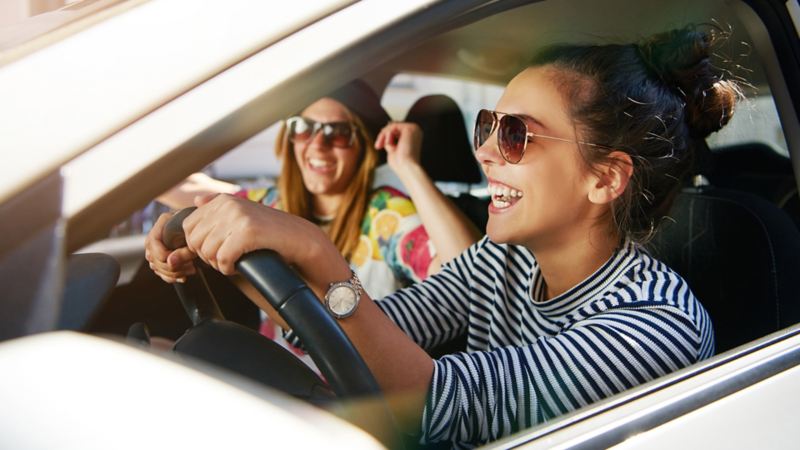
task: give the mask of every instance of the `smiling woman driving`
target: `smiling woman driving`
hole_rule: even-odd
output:
[[[638,45],[556,46],[541,53],[531,65],[511,80],[494,111],[480,111],[475,128],[476,155],[488,179],[492,198],[486,236],[425,281],[373,302],[361,288],[347,263],[319,227],[294,216],[228,195],[198,199],[199,208],[184,222],[188,247],[175,252],[187,260],[196,255],[223,273],[231,274],[240,255],[261,248],[274,249],[293,265],[320,297],[343,286],[362,298],[333,312],[390,398],[403,398],[392,407],[408,429],[420,430],[422,442],[450,441],[455,445],[472,446],[499,438],[712,356],[715,345],[710,318],[685,281],[667,266],[650,256],[638,243],[651,234],[668,209],[692,157],[694,142],[721,128],[730,118],[740,90],[710,63],[715,34],[691,27],[658,35]],[[468,336],[468,351],[432,360],[424,350],[465,332]]]

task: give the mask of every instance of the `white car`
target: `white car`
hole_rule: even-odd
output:
[[[399,446],[396,430],[381,408],[348,402],[348,395],[374,391],[354,349],[319,348],[320,364],[341,375],[340,399],[319,409],[254,381],[261,378],[222,361],[223,368],[193,358],[150,350],[108,334],[99,324],[109,319],[106,303],[131,287],[111,257],[76,252],[109,236],[109,230],[174,185],[314,99],[349,80],[362,77],[379,93],[413,75],[436,76],[501,88],[539,47],[556,42],[625,42],[690,23],[711,23],[731,33],[729,53],[719,56],[734,62],[749,85],[731,132],[708,139],[711,155],[681,194],[671,215],[676,220],[653,241],[653,249],[688,281],[714,320],[718,351],[714,357],[486,446],[490,448],[798,448],[800,385],[800,201],[795,173],[800,167],[800,7],[797,0],[504,0],[310,1],[306,2],[149,0],[111,1],[85,0],[0,31],[0,402],[0,448],[239,448],[265,446],[376,448]],[[211,352],[230,354],[234,341],[204,342]],[[163,295],[164,286],[134,289],[142,297]],[[137,242],[134,260],[140,263],[144,252]]]

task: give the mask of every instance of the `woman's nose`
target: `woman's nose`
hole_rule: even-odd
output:
[[[320,147],[326,147],[329,141],[325,138],[323,130],[321,128],[314,131],[308,143]]]
[[[482,164],[486,164],[490,165],[495,164],[502,164],[504,161],[500,153],[500,151],[497,145],[497,133],[493,132],[489,137],[475,152],[475,156],[478,162]]]

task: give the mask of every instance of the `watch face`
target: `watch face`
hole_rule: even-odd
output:
[[[345,316],[350,314],[354,310],[358,300],[357,295],[354,289],[347,285],[339,285],[334,287],[328,292],[327,299],[327,305],[331,312],[338,316]]]

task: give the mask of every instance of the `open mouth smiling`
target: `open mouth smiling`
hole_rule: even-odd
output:
[[[329,172],[333,170],[335,166],[335,162],[316,158],[308,158],[306,161],[308,167],[316,172],[321,172],[325,173]]]
[[[499,183],[492,181],[490,181],[488,185],[488,191],[491,196],[491,203],[494,208],[498,210],[507,209],[517,202],[523,196],[523,192],[515,188]]]

